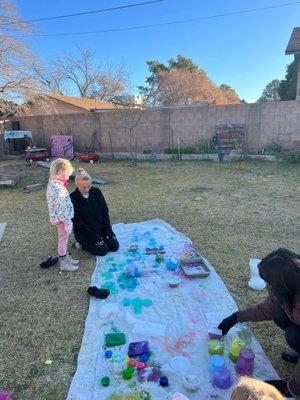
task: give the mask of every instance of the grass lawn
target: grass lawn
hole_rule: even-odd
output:
[[[299,222],[299,186],[300,166],[280,163],[246,162],[239,170],[235,164],[220,164],[204,162],[159,163],[155,164],[139,163],[135,168],[123,162],[83,165],[91,172],[109,180],[109,184],[102,188],[110,208],[111,222],[135,222],[160,217],[191,238],[195,247],[210,260],[241,308],[262,300],[265,294],[252,291],[247,286],[249,273],[248,263],[249,257],[262,257],[279,246],[285,246],[299,252],[300,227]],[[56,254],[56,232],[49,222],[44,190],[24,195],[19,188],[0,190],[0,220],[8,223],[0,248],[0,388],[10,391],[14,400],[64,400],[72,377],[76,369],[76,361],[81,342],[89,300],[86,292],[91,274],[95,266],[95,258],[83,252],[73,249],[73,256],[81,261],[81,268],[75,273],[59,275],[57,266],[42,271],[37,265],[48,256]],[[284,378],[290,375],[292,367],[280,360],[280,351],[285,345],[282,334],[271,322],[251,325],[276,369]],[[48,171],[36,166],[26,167],[22,161],[6,161],[0,163],[0,169],[21,170],[20,184],[42,182],[46,183]],[[54,360],[51,366],[44,363],[47,358]]]

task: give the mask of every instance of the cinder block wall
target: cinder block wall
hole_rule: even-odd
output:
[[[106,152],[110,151],[112,145],[114,151],[129,151],[136,146],[139,152],[149,148],[159,152],[168,147],[175,146],[177,137],[181,137],[188,146],[195,146],[198,138],[211,138],[214,134],[216,124],[229,123],[246,123],[247,145],[249,151],[259,152],[262,148],[276,143],[285,148],[300,148],[300,101],[245,104],[221,106],[199,106],[175,108],[147,109],[143,111],[135,110],[127,111],[121,110],[105,111],[97,113],[90,112],[86,113],[36,116],[12,118],[20,122],[20,129],[32,131],[35,144],[44,146],[49,145],[52,134],[67,133],[74,136],[76,150],[86,150],[90,148],[92,142],[93,134],[97,137],[95,150]]]

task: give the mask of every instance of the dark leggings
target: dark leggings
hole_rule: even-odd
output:
[[[289,319],[284,310],[280,306],[276,306],[273,311],[273,319],[276,325],[277,325],[282,329],[285,331],[285,337],[288,344],[292,349],[299,353],[300,353],[300,326],[296,325]]]
[[[93,255],[100,256],[104,256],[110,251],[115,252],[119,249],[119,245],[118,240],[112,237],[109,237],[104,239],[104,243],[102,245],[98,245],[91,243],[86,244],[82,244],[82,248],[86,251]]]

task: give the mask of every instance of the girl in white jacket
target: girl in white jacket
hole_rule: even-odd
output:
[[[58,252],[61,271],[74,271],[78,269],[79,260],[73,260],[67,250],[68,242],[69,237],[72,231],[73,226],[72,221],[74,214],[73,206],[67,189],[69,178],[73,171],[73,168],[70,162],[66,159],[58,158],[51,163],[50,170],[50,177],[46,193],[51,225],[56,225],[58,232]]]

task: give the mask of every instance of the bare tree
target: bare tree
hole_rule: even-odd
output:
[[[88,97],[95,89],[96,83],[98,76],[97,67],[93,65],[93,55],[88,49],[83,47],[77,46],[78,51],[78,55],[70,55],[65,58],[57,62],[61,67],[63,78],[67,81],[71,82],[78,92],[81,97]]]
[[[4,0],[0,2],[0,100],[3,106],[1,107],[6,114],[15,110],[16,106],[15,102],[19,102],[30,96],[30,94],[39,90],[39,85],[34,76],[32,65],[36,58],[30,52],[26,41],[18,37],[30,32],[32,28],[22,20],[18,14],[16,7],[9,0]],[[0,158],[4,153],[4,135],[5,121],[1,121],[0,128]]]
[[[34,65],[34,71],[36,78],[40,83],[46,92],[53,92],[58,93],[63,95],[65,90],[65,81],[61,64],[56,62],[43,63],[45,64],[39,63]]]
[[[114,101],[118,95],[123,94],[128,83],[128,73],[123,65],[108,65],[104,66],[100,63],[97,63],[94,58],[94,54],[88,49],[78,45],[76,54],[70,54],[51,63],[51,62],[44,65],[36,65],[35,70],[38,79],[47,91],[57,92],[61,94],[75,93],[82,97],[90,97],[101,100]]]
[[[36,91],[38,86],[32,70],[32,64],[35,58],[29,51],[27,43],[16,36],[28,33],[31,29],[19,16],[16,8],[10,1],[0,1],[0,98],[5,99],[15,99],[22,98],[31,92]]]
[[[128,79],[129,75],[124,65],[120,65],[109,65],[103,68],[99,73],[96,83],[97,87],[95,91],[92,93],[92,97],[101,100],[117,102],[124,93],[128,84]]]

